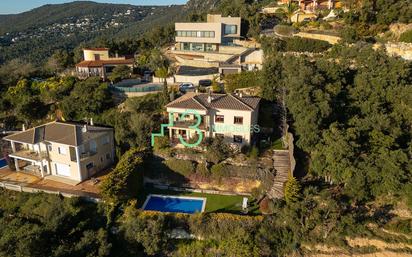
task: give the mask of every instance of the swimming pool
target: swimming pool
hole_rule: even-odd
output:
[[[7,165],[7,162],[5,158],[1,159],[0,160],[0,169],[3,168],[7,167],[8,163]]]
[[[200,212],[204,211],[206,203],[206,198],[196,197],[183,197],[179,196],[157,195],[149,195],[146,200],[143,206],[143,210],[148,210],[165,212],[186,213],[191,214]]]

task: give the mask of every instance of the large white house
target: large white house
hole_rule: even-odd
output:
[[[200,124],[197,128],[202,132],[204,138],[222,137],[225,142],[239,146],[251,144],[253,134],[259,132],[258,121],[259,103],[261,98],[253,96],[244,96],[246,95],[197,93],[192,92],[186,94],[166,105],[169,116],[173,120],[173,124],[169,128],[169,137],[177,143],[179,143],[178,136],[182,136],[183,139],[188,140],[195,137],[197,129],[189,128],[197,123],[197,118],[200,117]]]
[[[113,129],[109,128],[74,123],[58,122],[53,122],[45,124],[2,138],[10,142],[12,151],[8,156],[14,160],[14,165],[17,171],[22,171],[31,173],[40,177],[53,179],[71,184],[75,184],[87,179],[103,169],[111,165],[114,161],[114,148]]]

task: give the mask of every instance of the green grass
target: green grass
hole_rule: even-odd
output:
[[[151,188],[146,188],[144,197],[139,200],[140,206],[142,206],[148,194],[152,194],[173,195],[180,196],[199,197],[203,197],[207,199],[206,202],[205,212],[212,212],[235,213],[241,213],[242,207],[243,196],[232,196],[222,195],[208,194],[188,192],[180,192],[168,190],[163,190]],[[252,204],[249,208],[249,213],[258,213],[258,208]],[[252,199],[249,197],[249,205],[251,204]]]

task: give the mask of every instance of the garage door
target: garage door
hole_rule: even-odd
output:
[[[70,167],[67,165],[56,163],[55,166],[56,171],[57,175],[64,176],[70,177],[68,176],[72,175],[70,173]]]

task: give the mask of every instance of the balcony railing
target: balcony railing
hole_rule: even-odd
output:
[[[48,158],[47,152],[41,152],[30,150],[20,150],[9,155],[12,156],[13,156],[17,158],[32,160],[36,161],[40,161]]]
[[[94,151],[91,151],[83,153],[80,154],[80,158],[81,160],[86,159],[93,156],[97,154],[98,153]]]
[[[195,120],[186,120],[184,121],[174,121],[172,127],[185,128],[189,128],[190,126],[194,126],[199,121]],[[201,122],[201,124],[197,127],[202,130],[207,130],[208,128],[205,123],[206,122]]]

